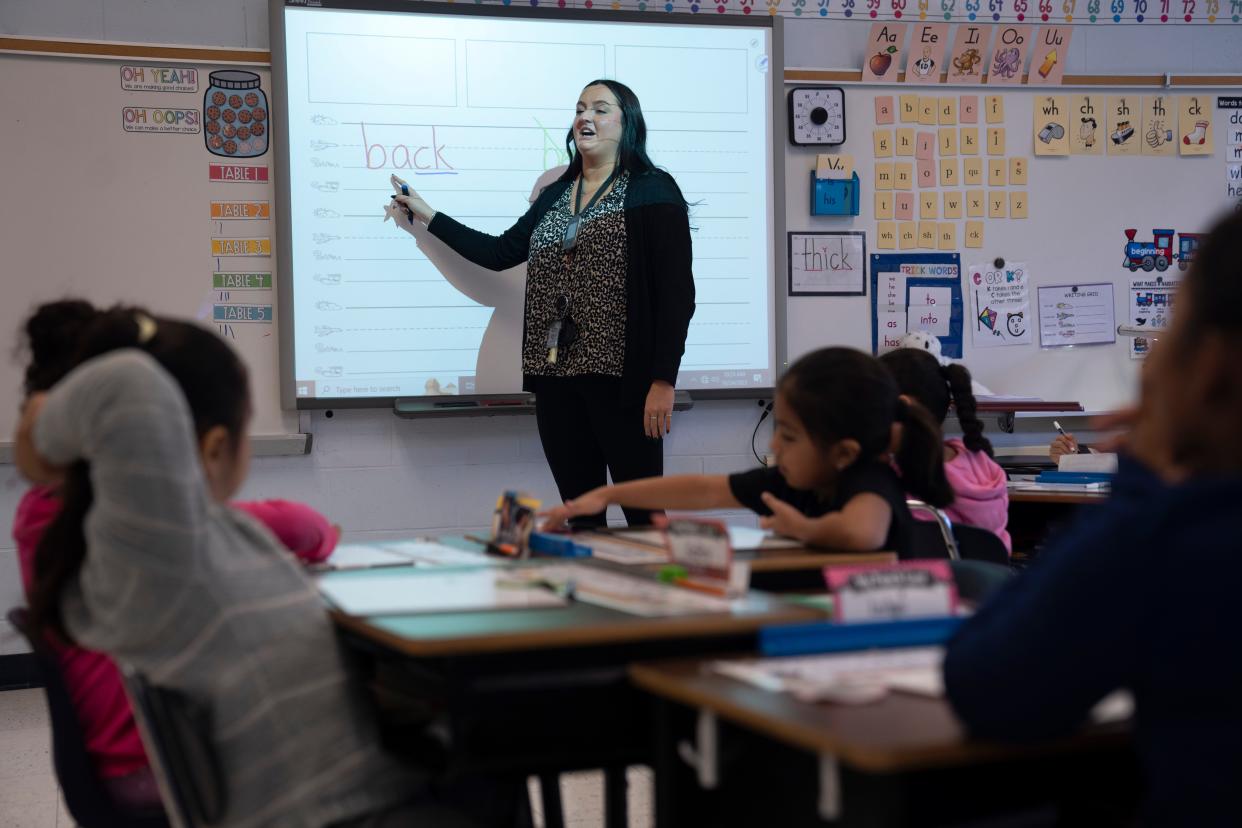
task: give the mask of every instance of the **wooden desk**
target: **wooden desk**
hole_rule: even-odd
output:
[[[1097,504],[1107,501],[1110,496],[1108,492],[1074,491],[1010,490],[1009,495],[1010,503],[1059,504],[1088,505]]]
[[[756,595],[730,612],[666,618],[645,618],[577,601],[564,608],[352,618],[339,612],[331,613],[346,645],[391,709],[385,724],[386,744],[440,775],[481,772],[548,775],[571,770],[604,768],[606,772],[606,826],[625,826],[625,766],[652,763],[650,704],[627,680],[627,664],[642,658],[677,657],[753,649],[760,627],[825,617],[816,610],[784,603],[770,596]]]
[[[1009,490],[1008,530],[1011,536],[1015,560],[1022,560],[1032,555],[1053,529],[1071,519],[1078,509],[1102,504],[1110,498],[1109,493],[1082,491],[1045,491],[1019,490]]]
[[[1035,776],[1077,767],[1077,761],[1098,762],[1102,756],[1129,756],[1128,725],[1100,726],[1059,742],[1019,746],[982,743],[968,739],[945,701],[895,693],[874,704],[855,706],[803,703],[786,694],[771,692],[707,671],[703,659],[636,663],[629,671],[634,684],[658,698],[657,826],[686,825],[687,813],[712,814],[703,824],[745,824],[761,817],[768,825],[818,824],[816,817],[841,820],[841,824],[932,824],[935,809],[1000,805],[1012,794],[1019,803],[1024,792],[1014,790],[1013,779],[1021,776],[1022,788],[1039,788]],[[692,772],[678,756],[678,744],[692,733],[700,766]],[[704,793],[701,782],[721,781],[716,793]],[[764,777],[758,786],[741,782],[753,773]],[[959,795],[972,802],[945,802]]]

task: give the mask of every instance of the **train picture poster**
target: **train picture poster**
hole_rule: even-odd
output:
[[[973,346],[977,348],[1030,344],[1033,340],[1029,290],[1031,285],[1027,263],[1005,263],[1002,268],[989,265],[973,265],[969,268],[968,281]]]
[[[1169,326],[1176,292],[1183,275],[1178,271],[1148,277],[1134,278],[1130,280],[1128,317],[1130,325],[1135,328],[1152,330],[1154,335]],[[1129,351],[1131,359],[1144,359],[1151,346],[1151,337],[1135,336],[1130,341]]]
[[[1055,286],[1039,286],[1038,291],[1040,346],[1046,348],[1099,344],[1113,344],[1116,340],[1114,292],[1112,283],[1092,283]]]

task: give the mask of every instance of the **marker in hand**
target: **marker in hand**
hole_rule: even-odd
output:
[[[400,187],[400,195],[408,197],[410,194],[409,187],[407,183],[398,179],[395,175],[390,177],[393,184]],[[414,224],[414,212],[403,204],[401,206],[411,224]],[[396,193],[391,198],[396,199]]]

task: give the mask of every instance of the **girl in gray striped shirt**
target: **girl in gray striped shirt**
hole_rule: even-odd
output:
[[[140,669],[156,685],[179,691],[209,710],[211,737],[226,778],[228,803],[223,825],[237,828],[274,825],[318,828],[339,824],[457,824],[457,820],[431,809],[399,807],[420,797],[426,784],[380,751],[375,725],[359,688],[346,671],[337,642],[312,583],[263,526],[223,503],[243,482],[249,458],[244,434],[249,408],[246,371],[231,349],[213,334],[195,325],[116,311],[87,335],[83,357],[96,353],[47,394],[31,396],[18,429],[16,453],[20,469],[36,483],[61,482],[65,508],[45,536],[48,564],[37,574],[31,609],[34,623]],[[196,411],[211,409],[228,434],[226,463],[233,465],[229,491],[209,491],[202,472],[187,397]],[[393,822],[394,808],[410,818]]]

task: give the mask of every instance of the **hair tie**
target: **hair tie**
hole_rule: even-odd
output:
[[[139,345],[145,345],[153,339],[157,332],[158,327],[156,321],[145,313],[137,312],[133,316],[138,329],[137,341]]]

